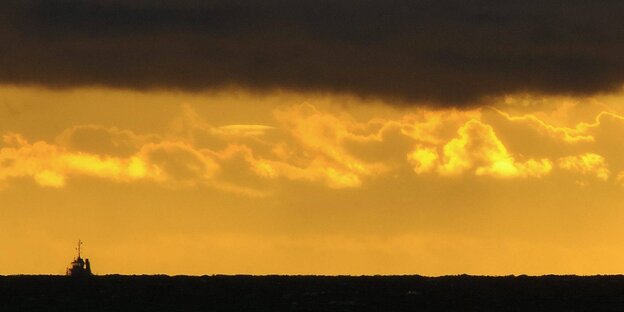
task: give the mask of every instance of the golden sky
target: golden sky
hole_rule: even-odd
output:
[[[85,241],[84,254],[92,260],[94,273],[237,274],[410,274],[439,275],[465,273],[473,274],[620,273],[624,270],[624,155],[624,91],[603,95],[571,97],[518,94],[490,98],[482,105],[459,109],[400,104],[333,93],[324,94],[283,91],[250,92],[232,88],[213,92],[136,91],[102,88],[45,89],[36,87],[1,85],[0,98],[0,274],[62,274],[73,256],[77,238]]]

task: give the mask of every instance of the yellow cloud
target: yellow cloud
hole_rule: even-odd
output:
[[[31,177],[42,186],[60,187],[65,185],[67,176],[74,175],[83,175],[109,179],[119,181],[128,181],[146,177],[145,165],[140,158],[134,157],[127,159],[84,153],[68,152],[61,147],[43,142],[28,143],[25,139],[15,135],[5,136],[5,142],[10,142],[13,146],[0,149],[0,173],[0,180],[15,177]]]
[[[236,125],[232,125],[222,126],[214,129],[213,131],[217,134],[225,136],[241,136],[245,137],[254,136],[260,136],[264,135],[268,131],[274,129],[274,127],[263,125],[246,125],[238,124]]]
[[[413,166],[413,170],[418,174],[430,172],[436,168],[438,159],[438,154],[435,148],[422,147],[418,147],[408,154],[407,158],[409,163]]]
[[[401,119],[397,121],[401,127],[401,132],[405,135],[420,143],[438,145],[443,143],[453,136],[456,132],[457,128],[472,119],[480,119],[481,114],[479,110],[461,111],[453,109],[449,110],[429,110],[421,109],[416,113],[411,113],[404,115]]]
[[[69,151],[84,152],[94,154],[127,157],[136,153],[141,146],[146,143],[161,140],[157,135],[138,135],[131,131],[120,129],[116,127],[105,127],[97,125],[78,125],[65,130],[58,136],[55,141]]]
[[[160,182],[169,182],[193,184],[202,179],[209,179],[218,168],[218,164],[206,156],[187,145],[180,143],[162,142],[157,144],[151,143],[145,145],[136,154],[126,158],[120,157],[105,156],[81,152],[70,152],[63,147],[40,141],[30,144],[19,135],[4,135],[4,142],[12,145],[0,149],[0,180],[18,177],[31,177],[41,186],[61,187],[65,185],[68,176],[89,176],[121,182],[128,182],[140,179],[147,179]]]
[[[493,109],[499,114],[508,120],[514,122],[518,122],[527,124],[530,126],[551,136],[569,143],[586,142],[592,142],[596,139],[591,135],[587,133],[588,128],[592,127],[592,125],[581,123],[574,128],[562,127],[558,127],[550,124],[531,114],[528,114],[520,116],[513,116],[510,114],[497,109]]]
[[[258,174],[266,178],[274,179],[282,177],[290,180],[311,181],[309,182],[322,181],[329,187],[338,189],[341,188],[349,188],[361,186],[362,181],[360,176],[354,172],[335,167],[320,158],[312,161],[305,167],[298,167],[285,162],[262,159],[256,160],[252,160],[252,168]]]
[[[380,128],[380,120],[373,120],[367,123],[360,123],[345,115],[339,117],[331,114],[322,112],[310,105],[301,105],[275,111],[275,117],[281,124],[285,132],[295,140],[290,144],[281,144],[275,152],[279,155],[288,155],[289,160],[275,161],[269,161],[265,160],[262,164],[264,174],[271,173],[272,176],[283,176],[290,179],[315,181],[324,180],[332,188],[355,187],[360,185],[363,177],[377,175],[387,171],[387,167],[381,163],[370,163],[362,160],[348,151],[344,145],[351,141],[366,142],[378,142],[382,140],[383,122]],[[291,152],[294,148],[297,152]]]
[[[66,153],[59,156],[59,161],[65,165],[69,170],[87,175],[92,175],[100,177],[118,179],[125,175],[126,167],[120,159],[110,158],[104,158],[97,155],[93,155],[81,153]]]
[[[136,179],[137,178],[141,178],[147,176],[148,171],[147,164],[140,158],[136,156],[135,156],[130,159],[127,170],[129,177]]]
[[[559,159],[558,164],[560,168],[571,171],[580,173],[584,175],[593,175],[597,178],[604,181],[608,180],[610,172],[603,156],[593,153],[586,153],[578,156],[568,156]]]
[[[442,163],[438,168],[438,172],[443,175],[457,175],[474,168],[475,175],[484,175],[507,178],[512,177],[540,177],[549,173],[552,168],[551,162],[547,159],[536,160],[534,159],[529,159],[525,162],[517,162],[497,137],[492,127],[473,118],[465,124],[457,131],[458,137],[451,140],[443,146],[443,152]]]
[[[416,174],[438,174],[444,176],[458,176],[466,173],[497,178],[545,177],[553,170],[552,160],[566,154],[544,153],[535,157],[524,156],[521,145],[509,144],[515,136],[499,138],[497,127],[507,130],[521,124],[541,129],[540,134],[567,143],[583,142],[592,145],[599,136],[595,130],[603,126],[604,118],[623,120],[618,114],[602,111],[593,122],[579,123],[574,127],[561,127],[550,125],[531,113],[516,117],[496,109],[497,114],[504,117],[492,123],[486,122],[485,112],[480,110],[466,111],[449,110],[437,111],[422,109],[404,111],[400,114],[360,120],[344,111],[331,113],[309,104],[280,107],[273,112],[274,122],[242,124],[238,123],[215,127],[210,125],[189,105],[184,105],[165,133],[139,134],[129,130],[95,125],[73,126],[63,131],[51,143],[41,140],[31,144],[21,136],[8,133],[4,135],[0,157],[0,180],[16,177],[31,177],[41,186],[62,187],[74,176],[89,176],[120,182],[144,180],[173,185],[186,186],[202,185],[247,194],[268,194],[269,183],[281,183],[280,179],[321,183],[330,188],[356,188],[376,177],[392,174],[409,166]],[[600,179],[607,180],[610,173],[604,158],[584,154],[558,159],[557,164],[560,168],[582,174],[594,174]]]
[[[556,126],[541,119],[534,114],[527,114],[519,116],[513,116],[509,113],[500,110],[495,108],[491,108],[496,112],[509,121],[526,124],[547,135],[568,143],[594,143],[596,140],[596,129],[600,128],[604,122],[605,118],[618,121],[624,121],[624,116],[610,111],[598,111],[592,121],[588,122],[582,121],[577,123],[572,127]],[[563,107],[567,106],[562,104]]]
[[[61,187],[65,185],[65,177],[62,175],[56,172],[48,170],[44,170],[33,175],[33,177],[38,184],[42,186],[51,187]]]
[[[164,141],[159,143],[150,143],[143,146],[139,154],[139,158],[135,158],[132,160],[143,159],[148,165],[141,168],[152,168],[152,177],[157,180],[163,182],[179,183],[192,186],[212,178],[212,177],[219,168],[218,163],[209,156],[185,143]],[[133,172],[140,172],[134,163]]]

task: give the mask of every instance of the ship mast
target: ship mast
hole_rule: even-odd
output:
[[[81,246],[83,243],[79,238],[77,250],[78,252],[78,258],[80,258],[81,250]]]

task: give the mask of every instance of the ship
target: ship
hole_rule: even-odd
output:
[[[92,275],[90,263],[89,259],[83,259],[81,256],[81,245],[84,243],[79,239],[77,250],[77,257],[73,260],[69,266],[66,271],[66,275],[74,277],[87,277]]]

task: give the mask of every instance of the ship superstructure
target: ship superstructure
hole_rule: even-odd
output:
[[[90,276],[92,275],[89,259],[81,259],[81,246],[83,243],[80,239],[78,242],[77,252],[78,254],[76,258],[71,262],[70,267],[68,267],[66,271],[66,275],[75,277]]]

